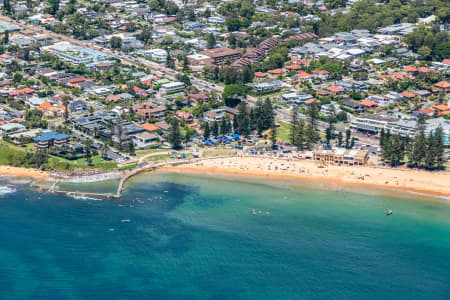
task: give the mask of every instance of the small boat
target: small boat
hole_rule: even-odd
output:
[[[130,222],[130,219],[122,219],[121,221],[122,223],[126,222]]]
[[[109,231],[115,231],[115,229],[114,228],[110,228]]]
[[[388,210],[386,213],[386,216],[388,216],[392,214],[394,212],[392,210]]]

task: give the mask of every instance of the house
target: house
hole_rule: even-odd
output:
[[[332,94],[335,94],[336,95],[341,93],[344,92],[344,89],[341,87],[334,85],[329,87],[328,86],[327,91],[328,91]]]
[[[180,110],[176,112],[175,117],[179,120],[185,122],[189,124],[193,122],[194,120],[193,115],[190,113],[183,111]]]
[[[86,111],[88,107],[86,103],[87,102],[85,102],[81,100],[75,100],[68,105],[69,111],[74,112],[82,112]]]
[[[153,60],[154,60],[158,62],[165,62],[167,61],[167,57],[168,55],[166,50],[157,48],[156,49],[152,49],[144,51],[144,56],[148,56]]]
[[[144,123],[142,124],[136,124],[139,126],[145,129],[146,131],[151,132],[157,132],[160,128],[157,126],[153,124],[149,123]]]
[[[358,102],[357,102],[350,100],[344,100],[342,103],[343,106],[351,110],[356,113],[361,113],[365,111],[365,106]]]
[[[162,130],[162,131],[167,132],[170,130],[171,126],[168,122],[164,121],[159,121],[161,122],[156,122],[155,125],[156,126]]]
[[[36,148],[39,149],[47,149],[54,146],[55,147],[62,147],[63,145],[67,145],[69,144],[70,136],[66,135],[67,134],[60,133],[53,131],[48,131],[44,132],[39,136],[33,139]]]
[[[440,82],[439,82],[433,85],[433,87],[434,87],[436,91],[443,91],[447,92],[450,91],[450,83],[446,81],[442,81]]]
[[[51,117],[62,116],[63,112],[64,112],[64,108],[59,106],[55,106],[51,104],[48,102],[43,102],[38,108],[37,106],[37,110],[39,110],[43,112],[44,116]]]
[[[0,126],[0,132],[4,134],[12,134],[26,131],[26,127],[23,125],[19,123],[6,123]]]
[[[324,70],[313,70],[312,73],[314,76],[315,77],[323,80],[327,80],[329,76],[330,73],[328,71]]]
[[[163,94],[173,93],[181,91],[185,88],[185,84],[182,82],[171,82],[163,84],[162,84],[160,88],[160,92]]]
[[[269,76],[276,77],[277,77],[283,74],[283,70],[279,68],[277,69],[270,70],[266,71],[271,75]]]
[[[160,143],[160,137],[157,133],[149,132],[145,131],[147,132],[142,132],[132,136],[132,140],[136,148],[147,148],[152,146],[157,145]]]
[[[274,80],[276,81],[263,82],[263,83],[256,84],[253,86],[253,90],[257,92],[266,92],[276,90],[282,88],[282,82],[278,80]]]
[[[191,94],[189,96],[192,102],[197,103],[203,103],[208,101],[209,99],[207,95],[203,94]]]
[[[417,94],[407,91],[403,91],[405,92],[401,92],[400,94],[403,98],[408,100],[411,99],[415,98],[417,95]]]
[[[378,106],[377,103],[368,99],[363,99],[365,100],[361,100],[360,103],[362,105],[365,107],[365,110],[376,108]]]
[[[211,110],[204,113],[204,120],[207,122],[220,121],[225,117],[226,113],[226,111],[222,109],[214,109],[216,110]]]
[[[299,73],[297,75],[297,80],[300,82],[309,82],[311,83],[313,78],[316,77],[313,75],[303,71],[299,71]]]

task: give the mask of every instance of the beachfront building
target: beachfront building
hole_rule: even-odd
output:
[[[36,149],[47,149],[54,146],[59,148],[63,146],[63,145],[67,145],[69,144],[70,136],[66,135],[67,134],[60,133],[53,131],[46,131],[48,132],[44,132],[39,136],[33,139],[34,143]]]
[[[330,150],[318,150],[314,151],[312,156],[313,160],[322,162],[327,163],[341,165],[362,165],[366,164],[369,158],[368,151],[362,150],[349,150],[342,148],[337,148]]]
[[[153,132],[149,132],[145,131],[137,134],[132,137],[133,142],[137,149],[138,148],[142,148],[142,149],[157,145],[160,143],[160,139],[159,135]]]

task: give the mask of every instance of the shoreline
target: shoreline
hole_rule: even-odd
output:
[[[274,179],[287,179],[306,183],[310,182],[347,187],[353,186],[362,189],[366,187],[376,189],[406,193],[450,199],[450,174],[443,172],[433,172],[418,170],[387,169],[367,166],[343,166],[329,165],[324,168],[317,168],[318,162],[303,160],[274,159],[253,157],[240,157],[238,161],[234,158],[222,158],[195,163],[173,166],[163,166],[157,170],[162,170],[186,173],[228,175]],[[273,167],[264,169],[262,164],[268,164]],[[284,165],[284,169],[274,169],[274,165],[278,167]]]
[[[5,165],[1,165],[0,168],[0,176],[7,176],[24,177],[31,178],[39,180],[43,180],[49,177],[51,175],[46,171],[28,168],[16,167]]]

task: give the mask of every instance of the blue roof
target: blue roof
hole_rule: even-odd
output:
[[[241,136],[239,134],[235,133],[233,133],[233,137],[235,138],[239,138]]]
[[[69,136],[65,134],[56,132],[54,131],[49,131],[43,133],[39,136],[33,139],[34,142],[39,142],[53,140],[60,140],[64,139],[69,138]]]

